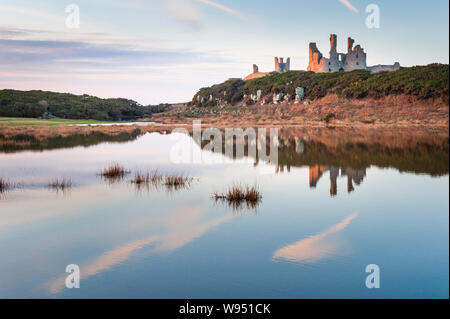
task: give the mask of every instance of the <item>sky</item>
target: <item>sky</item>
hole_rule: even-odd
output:
[[[330,33],[338,34],[338,52],[346,52],[346,38],[350,36],[367,52],[367,65],[392,64],[398,61],[403,66],[423,65],[436,62],[449,64],[449,2],[445,0],[422,1],[412,0],[191,0],[0,0],[0,89],[41,90],[93,95],[106,98],[121,97],[135,100],[142,104],[174,103],[190,101],[199,88],[222,82],[229,78],[244,77],[252,72],[253,62],[259,66],[260,71],[274,71],[274,56],[291,57],[291,69],[305,70],[308,63],[308,42],[316,42],[320,51],[328,57]],[[373,12],[365,12],[370,3],[379,7],[379,28],[367,28],[366,19]]]

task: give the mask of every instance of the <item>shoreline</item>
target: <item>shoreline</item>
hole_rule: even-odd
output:
[[[402,95],[392,95],[377,99],[366,98],[362,99],[346,99],[334,94],[330,94],[320,99],[300,101],[298,104],[292,101],[275,104],[267,104],[259,103],[245,106],[241,104],[220,106],[211,108],[203,107],[186,107],[168,112],[154,115],[152,120],[166,124],[178,124],[186,121],[186,115],[201,120],[206,125],[213,125],[220,128],[229,125],[237,127],[254,126],[287,126],[320,127],[332,126],[345,127],[365,127],[369,125],[379,128],[412,127],[411,128],[423,127],[449,130],[449,105],[442,99],[418,99],[412,96]],[[324,121],[328,117],[329,122]]]
[[[297,103],[290,101],[277,104],[231,105],[225,105],[211,108],[203,107],[193,107],[183,103],[169,111],[153,114],[152,118],[143,118],[133,122],[115,123],[109,123],[105,125],[95,125],[102,122],[89,124],[89,120],[63,120],[72,125],[50,125],[53,121],[37,121],[32,125],[26,124],[22,125],[18,124],[10,125],[0,123],[0,135],[6,138],[18,135],[28,135],[43,139],[53,136],[66,136],[72,134],[89,134],[93,132],[101,132],[106,134],[115,135],[122,133],[130,133],[136,130],[143,132],[169,132],[178,128],[183,128],[190,132],[194,121],[201,121],[202,128],[240,128],[259,127],[284,129],[289,128],[305,130],[325,129],[386,131],[409,131],[413,133],[417,131],[449,136],[449,105],[442,99],[420,99],[404,95],[388,96],[378,99],[344,99],[332,93],[324,97],[314,100],[307,100]],[[75,121],[83,123],[83,125],[72,124]]]

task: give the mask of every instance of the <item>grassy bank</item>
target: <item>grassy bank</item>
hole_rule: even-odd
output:
[[[330,94],[334,94],[347,99],[363,99],[367,98],[378,99],[388,96],[401,95],[413,96],[418,99],[440,98],[448,104],[449,98],[449,65],[439,64],[429,64],[431,65],[402,68],[397,71],[391,72],[372,73],[364,70],[357,70],[350,72],[317,73],[304,71],[292,71],[284,73],[275,73],[264,77],[246,81],[238,79],[231,79],[223,83],[200,89],[198,93],[194,96],[191,105],[199,107],[211,107],[242,102],[246,104],[252,104],[250,95],[256,95],[260,89],[262,97],[269,96],[267,103],[271,103],[270,96],[276,93],[283,93],[292,101],[295,97],[295,91],[297,87],[305,87],[305,98],[312,100],[322,98]]]
[[[114,123],[112,122],[101,121],[91,120],[87,120],[65,119],[50,119],[46,120],[33,118],[6,117],[0,117],[0,126],[43,126],[52,127],[62,125],[66,125],[89,124],[101,124]]]

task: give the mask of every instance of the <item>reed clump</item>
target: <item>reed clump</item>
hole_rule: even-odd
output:
[[[1,177],[0,178],[0,193],[5,192],[8,190],[10,190],[12,188],[12,184],[5,179]]]
[[[101,174],[104,178],[111,179],[118,179],[122,178],[126,175],[130,173],[131,172],[127,170],[122,166],[116,163],[114,164],[112,164],[106,168],[101,172]]]
[[[143,186],[143,185],[147,186],[152,185],[156,188],[161,186],[165,186],[168,190],[179,189],[185,188],[189,186],[193,179],[190,177],[184,175],[172,174],[167,174],[163,175],[156,170],[147,173],[139,172],[136,173],[131,181],[131,182],[137,186]]]
[[[169,187],[173,187],[177,188],[179,187],[183,187],[190,184],[192,182],[192,178],[187,176],[174,174],[169,174],[171,175],[166,175],[164,178],[164,185],[168,186]]]
[[[255,203],[259,202],[262,198],[262,196],[257,186],[245,186],[245,187],[238,185],[234,185],[228,189],[225,193],[214,193],[213,196],[216,200],[225,200],[229,202],[241,202],[245,201],[251,203]]]
[[[72,188],[72,183],[71,179],[67,178],[63,178],[61,179],[56,178],[48,184],[48,187],[55,190],[59,191],[64,191],[68,190]]]
[[[152,184],[156,186],[161,184],[163,177],[164,176],[157,171],[153,171],[151,172],[144,173],[140,172],[137,172],[131,182],[135,184]]]

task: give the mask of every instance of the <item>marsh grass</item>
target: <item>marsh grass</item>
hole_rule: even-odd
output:
[[[131,182],[135,184],[152,184],[156,186],[161,184],[163,180],[163,175],[161,174],[157,171],[154,171],[145,173],[139,172],[137,172],[133,178]]]
[[[261,201],[262,196],[257,186],[249,186],[233,185],[224,193],[220,193],[214,192],[213,197],[216,202],[220,201],[225,202],[231,207],[235,210],[240,210],[244,208],[251,209],[256,209]]]
[[[166,175],[164,178],[164,183],[163,183],[166,187],[173,188],[182,188],[188,186],[189,186],[193,179],[190,177],[182,175],[172,174],[170,175]]]
[[[57,179],[52,180],[48,185],[49,188],[58,191],[62,191],[64,192],[72,188],[72,183],[71,179],[67,178],[63,178],[61,179],[55,178]]]
[[[102,170],[103,171],[99,174],[104,178],[112,181],[124,178],[126,175],[130,173],[131,172],[127,170],[122,166],[116,163],[114,163]]]
[[[6,191],[10,190],[13,186],[12,184],[5,179],[0,177],[0,193],[6,192]]]
[[[162,175],[159,171],[155,170],[150,172],[145,173],[141,172],[136,173],[131,181],[134,184],[141,190],[144,185],[148,189],[150,185],[155,186],[153,187],[158,188],[161,186],[165,186],[167,190],[176,190],[186,188],[190,185],[193,180],[191,177],[183,175],[174,174],[170,174]]]
[[[238,185],[234,185],[228,189],[226,193],[214,193],[213,196],[216,199],[225,199],[228,201],[242,201],[255,202],[259,201],[262,197],[260,192],[256,186],[245,186],[245,187]]]

